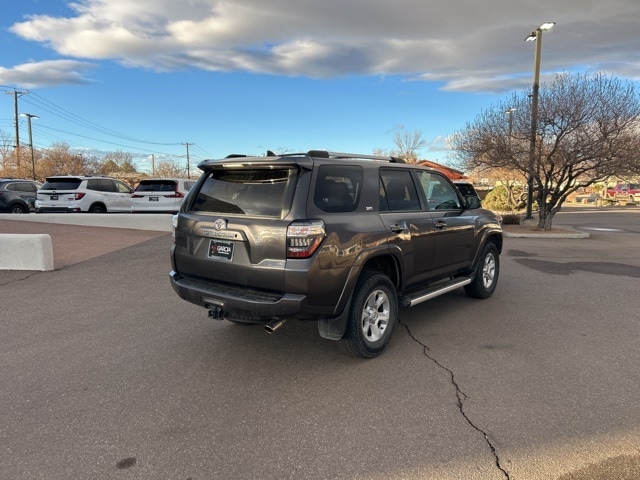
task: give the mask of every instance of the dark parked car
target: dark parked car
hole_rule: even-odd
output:
[[[201,176],[174,219],[171,284],[181,298],[208,309],[210,317],[240,323],[263,323],[268,331],[276,331],[286,319],[316,320],[322,337],[338,341],[343,350],[362,357],[373,357],[385,349],[397,320],[398,306],[410,307],[463,286],[470,297],[487,298],[493,294],[498,280],[502,235],[500,220],[493,212],[480,208],[480,199],[472,195],[464,197],[445,175],[434,169],[407,164],[400,158],[311,151],[305,153],[260,157],[232,156],[200,163]]]
[[[8,179],[4,178],[0,180],[0,212],[4,212],[22,214],[28,213],[34,209],[34,204],[36,197],[36,192],[40,185],[37,181],[18,179]]]

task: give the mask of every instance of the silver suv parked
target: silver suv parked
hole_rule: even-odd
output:
[[[470,297],[487,298],[493,294],[498,280],[502,235],[500,220],[493,212],[481,208],[477,196],[463,197],[447,177],[436,170],[404,163],[400,158],[313,151],[277,156],[269,152],[266,157],[231,156],[201,163],[202,175],[174,219],[174,243],[171,253],[171,284],[181,298],[208,309],[210,317],[241,323],[263,323],[270,333],[278,329],[287,319],[316,320],[322,337],[338,341],[344,350],[360,357],[374,357],[387,345],[397,320],[398,306],[409,307],[463,286]]]
[[[38,191],[35,205],[36,213],[53,212],[85,212],[96,213],[119,212],[130,212],[132,207],[131,188],[123,182],[113,178],[101,176],[53,176],[47,178],[46,181]]]

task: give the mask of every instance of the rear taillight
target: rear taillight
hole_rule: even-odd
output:
[[[180,192],[175,192],[174,194],[166,196],[168,197],[166,198],[183,198],[184,196],[184,194]]]
[[[132,194],[132,198],[144,198],[144,195],[136,194]]]
[[[83,198],[85,195],[85,193],[83,192],[78,192],[80,193],[75,193],[74,196],[75,200],[79,200]]]
[[[290,224],[287,229],[287,258],[308,258],[312,256],[320,245],[326,234],[325,226],[323,220],[308,220],[306,221],[297,221]]]

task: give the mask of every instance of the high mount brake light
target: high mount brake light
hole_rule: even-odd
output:
[[[293,221],[287,228],[287,258],[309,258],[315,253],[322,241],[326,235],[325,225],[322,220]]]

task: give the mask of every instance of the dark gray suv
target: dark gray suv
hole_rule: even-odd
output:
[[[436,170],[409,164],[398,158],[311,151],[306,153],[252,157],[232,155],[220,160],[203,161],[199,166],[203,173],[174,218],[174,243],[171,253],[171,285],[181,298],[208,309],[210,317],[240,323],[263,323],[270,333],[278,329],[287,319],[316,320],[322,337],[338,341],[343,350],[361,357],[374,357],[384,349],[396,324],[398,306],[409,307],[463,286],[470,297],[489,298],[497,286],[502,238],[500,219],[493,212],[482,209],[476,196],[463,197],[450,180]]]
[[[30,180],[16,179],[0,178],[0,212],[4,212],[20,214],[25,214],[34,209],[34,204],[36,197],[36,193],[41,183]]]

